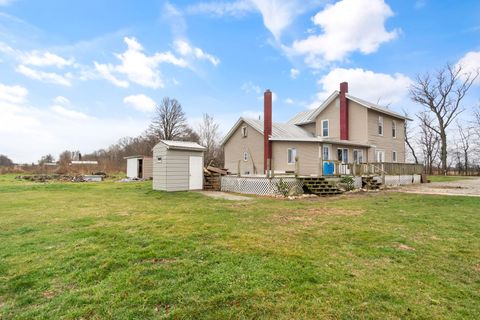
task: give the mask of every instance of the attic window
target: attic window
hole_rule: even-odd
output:
[[[243,154],[243,159],[244,161],[248,161],[248,152],[245,151]]]
[[[245,127],[244,125],[241,129],[242,136],[243,138],[247,137],[248,133],[246,125]]]
[[[329,135],[329,120],[322,120],[322,136],[324,137],[328,137]]]
[[[397,137],[396,130],[396,123],[394,119],[392,122],[392,137],[395,138]]]
[[[383,131],[384,127],[383,118],[382,116],[379,116],[378,121],[378,133],[379,135],[383,135]]]

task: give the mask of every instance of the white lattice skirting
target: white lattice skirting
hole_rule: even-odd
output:
[[[300,180],[292,177],[284,178],[249,177],[225,176],[221,178],[221,191],[249,194],[264,195],[276,195],[280,194],[278,186],[281,181],[286,184],[287,184],[291,194],[303,194],[303,182]]]

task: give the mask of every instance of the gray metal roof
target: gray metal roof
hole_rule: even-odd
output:
[[[310,138],[315,136],[298,126],[292,124],[286,123],[278,123],[274,122],[272,125],[272,133],[271,138],[279,138],[283,137],[288,138]],[[264,128],[264,122],[261,120],[256,120],[247,118],[243,118],[244,121],[263,134]]]
[[[173,149],[190,150],[202,151],[206,149],[206,148],[202,146],[195,142],[183,141],[164,140],[160,140],[160,143],[162,143],[166,145],[169,149]]]
[[[313,110],[304,111],[300,112],[287,122],[289,124],[299,124],[311,122],[309,120],[312,114],[314,113],[315,109]]]
[[[332,101],[338,97],[340,91],[334,91],[319,107],[313,110],[305,111],[301,112],[296,115],[290,120],[287,122],[290,124],[294,124],[296,125],[309,123],[314,122],[316,118]],[[346,96],[349,100],[356,102],[362,106],[379,112],[387,114],[394,117],[402,119],[411,120],[410,118],[381,106],[364,100],[351,95],[347,93]]]

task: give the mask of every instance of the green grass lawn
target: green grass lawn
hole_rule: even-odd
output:
[[[478,319],[480,306],[480,199],[472,197],[453,197],[387,193],[360,194],[333,198],[295,201],[260,198],[245,203],[211,199],[196,193],[168,193],[151,191],[151,183],[34,183],[15,181],[12,176],[0,176],[0,319],[316,319],[396,319],[412,318],[433,319]]]
[[[463,176],[453,176],[435,175],[431,175],[427,178],[432,182],[449,182],[462,180],[471,179],[471,177]]]

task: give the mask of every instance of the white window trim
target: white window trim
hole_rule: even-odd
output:
[[[361,163],[363,163],[364,157],[363,149],[353,149],[352,154],[353,159],[352,160],[353,162],[358,164]],[[362,160],[361,162],[358,161],[358,156],[359,154],[363,155],[361,156]],[[354,155],[356,151],[357,153],[357,159],[356,161]]]
[[[321,150],[322,148],[322,160],[325,161],[330,161],[331,155],[331,145],[329,144],[323,144]],[[329,157],[328,158],[330,159],[325,159],[324,156],[324,148],[328,149],[328,153]]]
[[[398,162],[398,154],[396,150],[393,150],[392,153],[392,162]],[[395,154],[395,160],[393,156],[393,155]]]
[[[329,123],[329,119],[325,119],[321,120],[321,136],[324,137],[329,137],[330,127]],[[327,135],[323,135],[324,132],[323,131],[324,127],[323,126],[324,122],[326,122],[328,126],[327,129]]]
[[[392,137],[395,139],[397,138],[397,125],[395,120],[392,120]],[[394,133],[395,131],[395,135],[393,135],[393,131]],[[394,128],[396,130],[394,131],[393,130]]]
[[[340,161],[340,159],[338,159],[338,150],[342,150],[342,163],[348,163],[349,163],[349,149],[347,148],[339,147],[341,148],[337,148],[337,161]],[[345,149],[347,151],[346,153],[347,157],[345,158],[347,158],[347,162],[343,159]]]
[[[288,148],[287,151],[287,163],[288,165],[292,165],[296,163],[296,160],[295,159],[297,155],[296,148]],[[295,153],[292,158],[293,162],[289,162],[289,156],[290,150],[295,150]]]
[[[379,116],[378,118],[377,127],[377,134],[380,136],[384,136],[384,121],[383,116]],[[378,132],[379,127],[383,128],[382,129],[382,133],[381,134]]]
[[[383,150],[375,150],[375,162],[385,162],[385,151]],[[379,161],[377,155],[377,153],[382,153],[383,155],[383,161]]]
[[[248,135],[248,127],[246,126],[242,126],[241,131],[242,138],[246,138]]]

